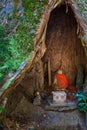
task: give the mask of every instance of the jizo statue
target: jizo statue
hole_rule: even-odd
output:
[[[55,76],[53,86],[55,91],[56,90],[62,90],[66,89],[69,85],[69,81],[67,77],[63,74],[62,70],[59,70]]]

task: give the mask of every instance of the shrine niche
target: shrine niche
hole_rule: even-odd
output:
[[[21,96],[23,95],[23,102],[25,97],[26,98],[28,102],[35,106],[39,104],[39,106],[45,110],[63,111],[67,110],[68,111],[77,109],[76,93],[84,90],[82,89],[87,87],[87,81],[86,83],[87,77],[87,24],[85,20],[83,19],[78,10],[78,7],[75,1],[76,0],[49,0],[48,5],[47,5],[44,13],[43,14],[39,28],[37,32],[37,34],[34,40],[34,52],[32,53],[32,57],[30,61],[25,62],[21,65],[19,69],[9,81],[3,86],[2,85],[1,99],[0,97],[1,104],[6,97],[7,97],[7,101],[6,108],[9,110],[8,115],[9,115],[13,114],[14,108],[17,112],[16,108],[20,98],[18,98],[18,101],[14,101],[11,97],[15,96],[15,92],[20,93],[16,90],[20,89]],[[57,77],[56,81],[58,82],[55,82],[55,77]],[[15,107],[10,107],[12,106],[9,104],[11,104]],[[85,90],[83,91],[87,91],[87,89]],[[56,74],[59,73],[59,75]]]
[[[55,74],[56,71],[57,73],[57,70],[62,69],[64,74],[68,77],[69,80],[71,85],[75,85],[76,78],[79,67],[82,66],[85,70],[86,58],[84,48],[82,45],[81,41],[79,37],[80,33],[79,35],[78,28],[78,24],[74,14],[70,6],[67,7],[68,9],[67,13],[66,10],[66,6],[68,6],[64,4],[59,7],[56,7],[51,13],[48,23],[46,35],[46,47],[47,49],[45,54],[43,58],[43,63],[46,64],[49,60],[50,58],[51,79],[53,83],[53,78]],[[46,70],[45,74],[47,72]]]

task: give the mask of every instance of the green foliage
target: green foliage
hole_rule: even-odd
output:
[[[9,38],[7,33],[6,35],[6,30],[2,27],[0,27],[0,33],[1,31],[0,36],[1,34],[0,41],[0,53],[1,51],[0,56],[0,62],[1,60],[0,65],[0,82],[1,82],[6,74],[13,71],[17,70],[21,63],[25,58],[25,56],[23,56],[23,49],[22,51],[19,43],[18,45],[18,43],[14,36],[10,36]]]
[[[6,109],[2,106],[0,106],[0,121],[4,119],[4,115],[2,113],[6,111]]]
[[[24,55],[27,57],[32,50],[33,50],[34,46],[33,42],[34,36],[39,25],[40,19],[45,6],[44,6],[47,2],[47,0],[40,0],[36,1],[28,0],[25,1],[23,0],[23,6],[25,10],[24,14],[25,18],[25,20],[20,24],[16,33],[16,35],[15,35],[17,40],[20,45],[21,48],[23,52],[23,56]]]
[[[7,34],[4,27],[0,26],[0,83],[4,77],[5,74],[7,74],[7,66],[3,63],[5,63],[6,56],[7,58],[9,56],[9,52],[7,46],[8,48],[9,42],[9,40],[7,38]]]
[[[24,60],[30,55],[32,50],[33,50],[34,46],[33,41],[34,36],[39,25],[40,19],[45,6],[44,5],[49,1],[47,0],[37,0],[39,1],[33,0],[35,1],[29,0],[23,0],[23,6],[25,10],[24,11],[24,17],[19,16],[21,15],[16,15],[18,14],[16,6],[21,2],[16,0],[14,1],[15,7],[14,13],[11,19],[11,16],[10,18],[12,21],[13,17],[16,24],[17,22],[18,26],[18,27],[15,33],[16,34],[11,34],[9,35],[5,32],[9,30],[9,25],[6,25],[5,28],[1,27],[0,28],[0,83],[6,74],[7,75],[9,72],[16,71],[20,65],[23,61]],[[13,27],[12,28],[13,30]]]
[[[82,111],[87,112],[87,96],[83,93],[79,93],[77,94],[78,100],[78,107],[80,111]]]
[[[85,18],[87,19],[87,0],[77,0],[77,3],[79,6],[80,11]]]
[[[24,57],[21,56],[20,46],[17,41],[14,37],[15,36],[11,36],[9,42],[8,51],[9,49],[10,56],[6,58],[5,63],[6,66],[8,66],[8,72],[15,71],[20,65],[22,61],[23,59],[24,61]]]
[[[7,110],[2,106],[0,106],[0,112],[3,112]]]
[[[4,77],[7,73],[7,66],[5,65],[1,66],[0,67],[0,81],[1,83]],[[4,64],[4,63],[3,62],[3,64]]]
[[[4,27],[0,26],[0,65],[2,65],[5,57],[8,56],[8,51],[7,47],[9,42],[7,38],[7,35]]]

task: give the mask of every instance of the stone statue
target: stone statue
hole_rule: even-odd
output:
[[[69,86],[69,82],[67,78],[63,73],[62,70],[59,70],[55,76],[53,85],[54,89],[53,93],[52,91],[53,97],[53,103],[56,104],[54,103],[59,104],[61,104],[65,102],[67,97],[66,91],[65,91],[68,86]]]
[[[36,92],[36,97],[34,99],[33,104],[36,105],[41,105],[41,97],[39,91]]]
[[[69,81],[67,77],[63,74],[62,70],[59,70],[55,76],[53,86],[55,91],[56,90],[65,90],[69,85]]]

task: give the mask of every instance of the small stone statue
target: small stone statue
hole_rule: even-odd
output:
[[[69,86],[69,82],[67,78],[63,73],[62,70],[58,70],[57,74],[55,76],[53,86],[54,87],[54,91],[52,92],[53,96],[53,104],[63,104],[66,100],[67,95],[65,91],[68,86]]]
[[[37,90],[36,94],[36,98],[35,96],[33,103],[35,105],[41,105],[41,97],[39,92]]]
[[[53,86],[55,91],[56,90],[65,90],[69,85],[69,81],[65,75],[63,74],[62,70],[59,70],[55,76]]]

